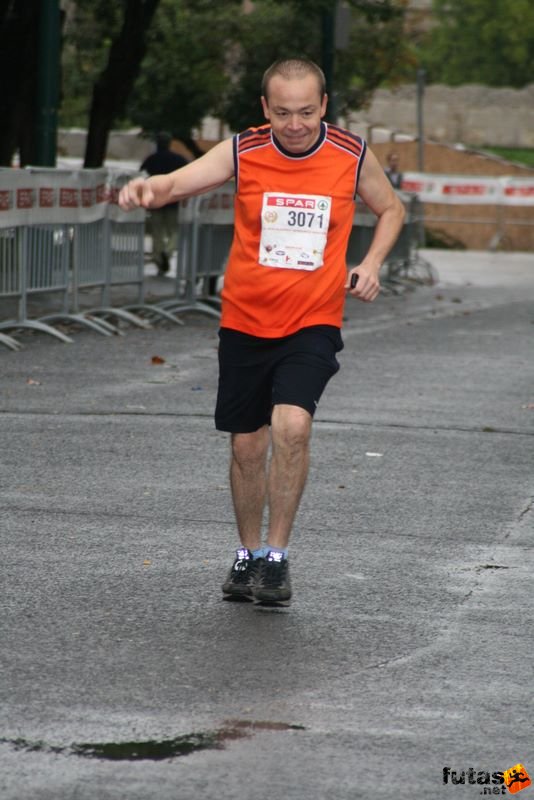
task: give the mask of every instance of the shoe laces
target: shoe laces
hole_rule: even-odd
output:
[[[234,582],[239,581],[247,581],[253,566],[253,560],[248,550],[244,549],[239,549],[236,554],[236,559],[233,566],[232,573],[232,579]]]
[[[265,586],[275,586],[280,584],[284,580],[287,568],[287,559],[283,559],[279,561],[267,559],[263,562],[263,567],[261,575],[262,583]]]

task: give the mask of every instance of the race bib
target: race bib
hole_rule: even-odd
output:
[[[322,266],[324,251],[326,247],[332,201],[330,197],[318,195],[292,194],[277,192],[267,192],[263,194],[261,238],[260,242],[259,263],[265,266],[312,271]]]

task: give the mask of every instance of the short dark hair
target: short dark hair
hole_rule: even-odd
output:
[[[156,136],[156,145],[158,150],[165,150],[169,149],[172,141],[172,136],[170,132],[164,131],[159,131]]]
[[[263,76],[261,88],[263,96],[268,100],[268,86],[271,79],[278,75],[286,80],[294,78],[302,78],[309,74],[315,75],[317,79],[321,100],[322,101],[326,92],[326,81],[325,76],[321,68],[317,64],[307,59],[293,58],[291,59],[281,59],[274,62],[265,72]]]

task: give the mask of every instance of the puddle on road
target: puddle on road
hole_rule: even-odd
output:
[[[171,739],[107,743],[74,743],[65,747],[48,744],[42,741],[32,742],[22,738],[14,739],[0,738],[0,744],[7,744],[18,750],[51,754],[74,755],[89,758],[118,761],[151,760],[155,761],[171,759],[205,749],[224,749],[225,742],[249,737],[260,731],[286,731],[305,730],[304,726],[272,721],[237,720],[227,720],[223,727],[214,731],[188,734]]]

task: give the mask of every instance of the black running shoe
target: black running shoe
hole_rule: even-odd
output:
[[[288,560],[280,553],[269,551],[265,559],[261,561],[257,580],[252,590],[254,601],[259,604],[268,605],[288,605],[292,594],[289,573],[289,567]]]
[[[263,559],[253,559],[252,554],[247,548],[239,548],[236,552],[236,558],[225,582],[222,587],[224,599],[231,600],[252,600],[252,588],[256,580],[260,564]]]

